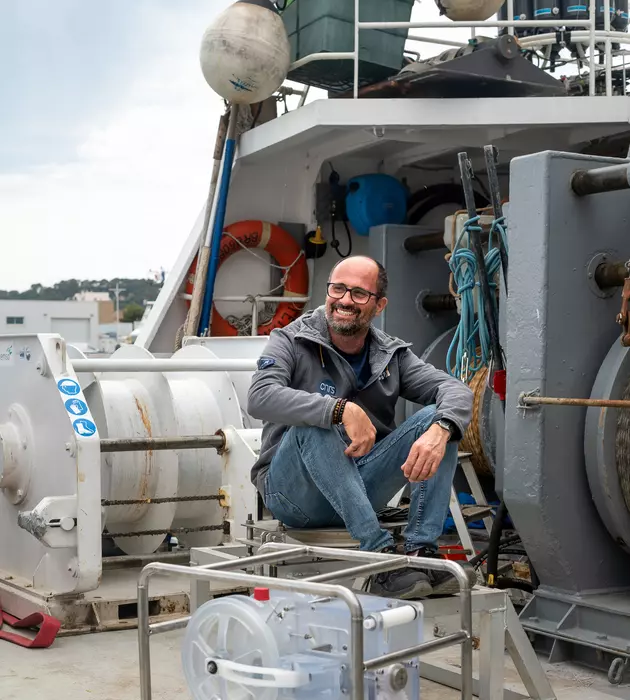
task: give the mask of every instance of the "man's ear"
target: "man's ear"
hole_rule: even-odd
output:
[[[387,305],[388,301],[387,298],[383,297],[377,301],[377,309],[376,316],[380,315]]]

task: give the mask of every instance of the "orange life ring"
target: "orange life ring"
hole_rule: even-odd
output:
[[[261,221],[248,220],[232,224],[226,228],[221,240],[219,258],[219,266],[227,259],[244,247],[249,248],[259,248],[267,252],[280,267],[289,268],[284,285],[283,296],[306,296],[308,292],[308,269],[305,257],[295,239],[285,230],[274,224]],[[258,327],[258,335],[268,335],[276,328],[284,327],[299,316],[303,308],[303,304],[283,302],[278,304],[275,315],[271,321]],[[213,303],[211,326],[211,336],[237,336],[238,330],[220,315]],[[197,265],[197,255],[192,263],[188,273],[185,291],[187,295],[192,295]]]

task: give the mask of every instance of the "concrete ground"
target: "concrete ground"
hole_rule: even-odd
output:
[[[28,650],[0,641],[0,700],[41,700],[45,698],[63,698],[67,700],[139,700],[139,683],[136,630],[58,638],[51,648],[43,650]],[[189,696],[181,669],[180,650],[182,630],[152,637],[151,645],[153,700],[184,700]],[[546,668],[559,700],[611,700],[615,698],[630,699],[630,686],[626,685],[613,691],[604,678],[595,676],[586,671],[566,665]],[[457,700],[460,693],[422,680],[422,700]],[[442,660],[457,663],[457,656],[451,649],[431,655]],[[507,680],[516,680],[515,672],[509,663],[506,675]]]

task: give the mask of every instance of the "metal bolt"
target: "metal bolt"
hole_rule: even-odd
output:
[[[407,686],[408,680],[408,674],[407,670],[404,666],[397,664],[392,668],[390,678],[390,683],[393,690],[397,692],[403,690]]]
[[[21,499],[23,497],[24,493],[22,489],[18,489],[16,496]]]

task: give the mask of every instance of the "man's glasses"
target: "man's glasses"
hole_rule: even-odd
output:
[[[334,299],[342,299],[348,291],[350,293],[351,299],[356,303],[362,305],[367,304],[372,297],[378,298],[377,294],[370,292],[359,287],[349,288],[344,284],[340,283],[327,283],[327,292],[328,296]]]

